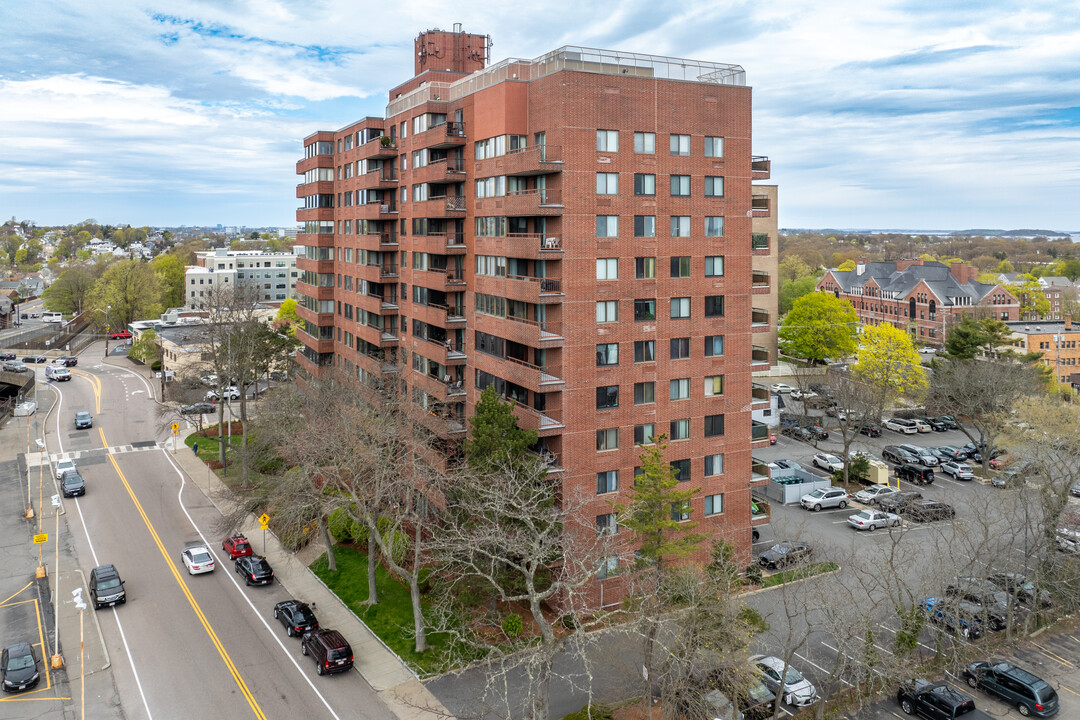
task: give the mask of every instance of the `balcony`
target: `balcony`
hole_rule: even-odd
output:
[[[333,181],[316,181],[314,182],[297,184],[296,189],[296,197],[301,198],[312,195],[323,194],[334,194],[334,185]]]
[[[474,276],[474,283],[477,291],[535,304],[544,304],[561,303],[564,296],[561,290],[561,279],[555,278],[543,278],[515,275],[508,275],[504,277]]]
[[[560,433],[565,427],[561,420],[561,411],[546,410],[542,412],[521,404],[514,404],[513,411],[518,420],[519,427],[526,430],[536,430],[540,436],[547,436]]]
[[[764,365],[768,366],[770,362],[769,353],[768,349],[760,346],[752,346],[751,361],[752,366]]]
[[[754,269],[751,276],[751,285],[753,294],[769,294],[771,286],[771,282],[769,273],[760,270]]]
[[[526,361],[511,357],[497,358],[492,357],[494,371],[503,362],[511,364],[509,366],[503,365],[494,373],[501,376],[506,380],[523,386],[534,392],[549,392],[553,389],[560,388],[566,384],[564,380],[548,372],[546,368]],[[489,360],[487,356],[478,353],[477,359]]]
[[[562,148],[557,145],[534,145],[528,147],[511,150],[505,155],[478,161],[475,165],[476,174],[481,177],[495,175],[516,176],[520,177],[545,175],[563,171]]]
[[[443,317],[432,324],[444,324],[450,327],[456,327],[465,324],[466,320],[464,307],[455,307],[434,303],[429,303],[427,307],[434,308],[443,313]],[[414,306],[414,312],[419,310],[421,306]]]
[[[770,314],[765,310],[753,307],[751,317],[751,327],[754,332],[766,331],[770,329]]]
[[[751,509],[751,522],[752,526],[756,526],[766,524],[771,520],[771,508],[769,502],[763,498],[753,494]]]
[[[751,483],[760,483],[769,481],[771,478],[771,470],[767,462],[752,456],[751,465]]]
[[[385,168],[379,169],[378,168],[358,176],[357,181],[357,187],[361,189],[370,189],[380,187],[392,187],[398,185],[398,178],[391,172],[387,172]]]
[[[395,200],[391,200],[391,202],[379,204],[379,215],[397,215],[398,213]]]
[[[379,233],[380,243],[380,247],[398,247],[399,244],[397,234],[394,232],[388,232],[384,231],[384,232]]]
[[[755,406],[760,403],[771,404],[771,393],[768,387],[757,383],[752,383],[751,392],[752,404]]]
[[[771,162],[768,156],[752,156],[752,180],[766,180],[771,178]]]
[[[769,242],[769,235],[766,233],[752,233],[752,250],[754,255],[765,255],[769,254],[770,245]]]
[[[515,342],[533,347],[546,348],[562,347],[565,340],[561,332],[561,323],[554,321],[539,322],[534,320],[509,316],[502,318],[475,312],[471,319],[470,327]]]
[[[546,234],[536,233],[511,233],[504,236],[496,237],[475,237],[475,251],[479,254],[495,254],[518,258],[539,259],[558,259],[563,254],[563,246],[560,238]]]
[[[388,263],[380,266],[380,278],[389,279],[398,278],[397,263]]]
[[[515,192],[503,196],[476,199],[474,202],[476,213],[501,214],[509,216],[548,216],[561,215],[564,209],[561,200],[561,193],[560,189],[534,188]]]
[[[446,231],[444,232],[429,232],[427,236],[438,237],[443,237],[445,241],[444,249],[446,254],[454,255],[465,254],[466,248],[463,232],[455,231]]]
[[[387,136],[376,138],[361,146],[361,157],[366,158],[395,158],[399,155],[399,150],[396,142],[391,142]]]
[[[450,121],[431,128],[413,137],[413,147],[425,147],[431,149],[439,149],[463,146],[467,140],[465,129],[465,123],[461,122]]]
[[[751,424],[751,440],[753,444],[759,444],[761,443],[768,444],[771,434],[769,426],[766,424],[752,419]]]
[[[752,200],[751,209],[753,217],[770,217],[770,198],[766,195],[753,195]]]

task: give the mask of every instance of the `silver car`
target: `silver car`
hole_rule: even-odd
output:
[[[817,700],[818,694],[814,685],[804,678],[799,671],[789,664],[786,668],[783,660],[777,657],[757,655],[750,658],[751,666],[759,672],[766,686],[787,704],[801,707],[810,705]]]
[[[942,463],[941,470],[945,473],[950,475],[957,480],[971,480],[975,477],[970,466],[964,463],[952,461]]]
[[[897,446],[916,456],[921,464],[927,467],[934,467],[939,465],[939,459],[931,452],[927,449],[922,447],[910,444],[900,444]]]
[[[843,509],[848,505],[850,498],[847,492],[841,488],[829,487],[830,488],[817,489],[805,495],[800,499],[800,503],[804,508],[816,511],[826,508],[837,507]]]
[[[871,505],[877,503],[879,499],[898,492],[898,488],[890,486],[878,484],[874,484],[855,493],[853,497],[859,502]]]

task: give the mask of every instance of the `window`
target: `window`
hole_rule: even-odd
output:
[[[689,147],[690,143],[690,135],[678,135],[672,134],[670,137],[670,154],[673,155],[688,156],[690,153]]]
[[[652,340],[634,341],[634,363],[655,362],[655,341]]]
[[[606,409],[618,407],[619,386],[610,386],[598,387],[596,390],[596,409]]]
[[[691,476],[689,459],[670,461],[670,466],[677,473],[676,477],[679,482],[685,482],[690,480]]]
[[[651,279],[656,277],[655,266],[656,262],[655,258],[647,257],[637,257],[635,260],[635,279]]]
[[[634,132],[634,152],[638,154],[655,154],[655,133],[647,132]]]
[[[599,495],[618,491],[618,470],[597,473],[597,494]]]
[[[618,173],[597,173],[596,178],[596,193],[602,195],[613,195],[618,194]]]
[[[613,450],[618,448],[618,428],[611,428],[609,429],[596,430],[596,447],[597,451]]]
[[[596,280],[618,280],[618,258],[598,258],[596,262]]]
[[[724,435],[724,414],[718,414],[716,415],[710,415],[705,417],[705,437],[715,437]]]
[[[655,382],[649,381],[645,382],[635,383],[634,388],[634,404],[637,405],[655,403]]]
[[[691,310],[691,299],[688,297],[671,298],[670,315],[671,319],[689,318]]]
[[[614,535],[617,531],[617,525],[615,512],[596,516],[596,527],[598,535]]]
[[[635,216],[634,221],[634,237],[655,237],[655,216]]]
[[[723,375],[705,376],[705,396],[708,397],[723,395]]]
[[[670,341],[670,359],[674,360],[690,358],[690,337],[672,338]]]
[[[706,136],[704,140],[704,157],[723,158],[723,137],[710,137]]]
[[[651,423],[648,424],[636,425],[634,429],[634,441],[635,445],[645,445],[654,443],[655,433],[655,425]]]
[[[634,174],[634,194],[637,196],[651,196],[655,195],[655,174]]]
[[[724,454],[720,454],[708,455],[704,457],[705,463],[705,476],[711,476],[723,474],[723,468]]]
[[[704,195],[707,197],[724,197],[724,178],[716,176],[706,176],[704,180],[705,182]]]
[[[671,521],[676,522],[688,521],[690,518],[690,505],[688,500],[680,503],[672,503],[670,507],[671,509]]]
[[[724,256],[707,256],[705,259],[705,277],[720,277],[724,275]]]
[[[689,398],[689,390],[690,382],[688,378],[682,379],[674,379],[670,381],[669,386],[670,391],[669,394],[669,400],[681,400]]]
[[[670,273],[672,278],[685,278],[690,277],[690,256],[673,256],[670,260]]]
[[[684,440],[689,438],[690,419],[681,419],[679,420],[670,421],[670,440]]]
[[[597,130],[597,151],[604,152],[618,152],[618,131],[612,130]]]
[[[690,216],[672,216],[670,219],[670,237],[689,237],[690,233]]]
[[[721,514],[723,511],[723,493],[718,494],[708,495],[704,497],[705,504],[704,511],[704,516],[709,516]]]
[[[656,319],[655,309],[656,299],[636,299],[634,302],[634,317],[635,321],[647,321]]]
[[[704,222],[705,237],[724,237],[724,218],[721,216],[706,216]]]
[[[671,196],[690,196],[690,176],[686,175],[671,175],[670,180],[670,186]]]
[[[597,366],[613,366],[618,365],[618,343],[612,343],[608,344],[597,344]]]
[[[597,323],[618,322],[618,305],[617,301],[598,301],[596,304],[596,319]]]
[[[724,296],[707,296],[704,298],[705,302],[705,317],[722,317],[724,314]]]
[[[596,221],[596,237],[618,237],[618,216],[597,216]]]

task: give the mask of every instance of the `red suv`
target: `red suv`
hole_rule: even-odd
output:
[[[224,539],[222,543],[222,550],[229,554],[230,559],[234,560],[240,557],[250,556],[254,555],[253,549],[246,537],[242,535],[236,535]]]
[[[128,339],[132,338],[132,334],[128,331],[125,330],[121,331],[117,331],[109,333],[109,339],[115,340],[120,339]]]

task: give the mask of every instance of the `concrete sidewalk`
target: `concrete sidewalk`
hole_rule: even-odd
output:
[[[284,548],[272,532],[267,531],[264,555],[274,569],[277,580],[292,596],[317,605],[321,625],[339,630],[349,640],[354,652],[355,668],[375,691],[395,716],[404,720],[445,719],[453,717],[396,654],[382,643],[359,618],[318,578],[308,569],[308,564],[322,553],[322,547],[315,542],[296,554]],[[176,452],[170,455],[190,481],[224,514],[229,513],[229,490],[213,472],[186,446],[185,439],[196,431],[188,428],[176,437]],[[145,377],[155,389],[154,396],[156,401],[160,387],[147,367],[132,364],[123,357],[109,357],[105,363],[132,371]],[[264,534],[254,516],[249,516],[240,530],[259,546]]]

